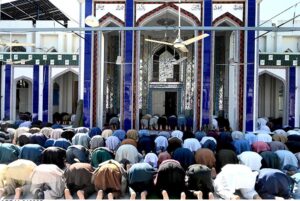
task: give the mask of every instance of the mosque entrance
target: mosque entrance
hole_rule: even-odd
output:
[[[16,115],[16,119],[19,119],[19,114],[27,112],[32,113],[32,84],[29,80],[23,79],[22,79],[18,81],[16,85],[16,95],[15,93],[16,100],[15,107]]]
[[[277,127],[281,127],[284,121],[283,119],[284,115],[285,95],[285,86],[283,81],[276,77],[268,73],[264,73],[259,76],[259,93],[258,98],[259,96],[258,113],[258,117],[268,117],[269,121],[271,121],[272,122],[274,127],[279,126]]]
[[[244,64],[240,62],[241,60],[240,55],[240,45],[239,41],[240,34],[235,31],[216,31],[214,34],[214,56],[213,79],[213,115],[219,117],[227,119],[230,123],[230,127],[234,130],[238,129],[239,121],[238,115],[239,113],[238,107],[240,103],[238,101],[238,97],[240,96],[240,92],[238,90],[239,85],[240,77],[239,73],[241,68],[244,68]],[[239,26],[229,18],[224,21],[218,21],[214,24],[217,26]]]
[[[152,113],[154,114],[161,115],[165,115],[169,116],[172,115],[177,114],[177,108],[178,104],[177,99],[177,92],[161,90],[153,90],[152,95]]]
[[[188,51],[184,52],[174,47],[163,44],[146,42],[145,39],[151,39],[161,41],[175,41],[179,31],[167,30],[161,31],[142,31],[138,32],[140,45],[137,52],[137,58],[139,58],[138,106],[140,116],[147,114],[167,115],[166,116],[183,114],[187,117],[193,117],[193,111],[196,106],[194,100],[196,79],[198,63],[198,55],[194,53],[198,51],[198,44],[196,43],[187,46]],[[140,22],[139,26],[147,26],[178,25],[178,12],[172,7],[166,6],[165,8],[159,11],[157,15],[150,16],[147,19]],[[196,22],[185,14],[188,12],[186,12],[181,14],[181,26],[196,26]],[[186,30],[181,30],[181,36],[183,40],[186,40],[200,34],[196,31]]]
[[[228,118],[228,72],[229,65],[226,64],[228,64],[229,56],[229,42],[230,32],[224,32],[217,32],[215,36],[215,59],[214,80],[214,115],[217,116],[221,116],[225,118]]]
[[[60,75],[53,80],[52,92],[53,96],[51,102],[52,100],[52,112],[53,116],[52,118],[54,122],[59,121],[64,124],[69,124],[71,120],[71,114],[75,114],[77,105],[78,95],[78,75],[71,71],[69,71]]]
[[[172,115],[177,114],[176,110],[177,106],[177,92],[165,92],[165,114],[168,116]]]

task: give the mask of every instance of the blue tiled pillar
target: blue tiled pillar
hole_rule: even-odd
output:
[[[4,93],[5,97],[4,102],[4,118],[8,120],[12,119],[11,118],[10,111],[11,113],[11,86],[12,76],[11,71],[12,69],[10,64],[6,64],[8,65],[5,65],[5,89]]]
[[[203,67],[202,65],[203,73],[203,78],[202,76],[203,82],[202,103],[202,126],[207,125],[209,124],[210,116],[210,100],[211,96],[210,89],[211,85],[210,81],[211,75],[211,55],[212,57],[211,51],[212,47],[211,38],[211,31],[205,31],[205,33],[209,34],[209,37],[205,38],[203,41]],[[203,18],[203,22],[204,26],[212,26],[212,0],[204,0],[203,3],[204,9]]]
[[[295,101],[296,83],[296,68],[295,66],[291,66],[289,69],[289,107],[288,120],[289,126],[294,127],[295,125]]]
[[[124,107],[124,115],[123,113],[124,121],[124,130],[127,130],[131,128],[133,123],[132,120],[133,113],[132,108],[133,100],[132,93],[133,95],[132,76],[133,72],[132,68],[133,64],[133,51],[134,53],[133,45],[134,41],[133,40],[134,35],[133,31],[125,31],[125,56],[124,75],[124,96],[123,94],[124,100],[123,99]],[[134,0],[126,0],[125,17],[125,26],[128,27],[133,27],[134,25]]]
[[[83,116],[84,126],[89,127],[91,126],[91,111],[90,111],[92,106],[91,95],[92,67],[92,32],[88,31],[86,33],[85,31],[84,48],[84,83],[83,102]],[[94,0],[86,0],[85,3],[85,17],[92,15],[93,1]]]
[[[49,111],[48,107],[49,99],[49,67],[48,65],[44,65],[43,68],[43,116],[43,120],[42,118],[43,123],[47,123],[48,121]]]
[[[33,68],[33,84],[32,103],[32,113],[33,121],[37,121],[38,119],[39,100],[39,65],[34,65]]]
[[[247,44],[247,63],[246,84],[246,95],[245,99],[246,103],[246,114],[245,118],[246,122],[246,131],[253,131],[254,111],[253,107],[254,103],[254,87],[255,71],[254,67],[255,57],[255,31],[247,31],[246,46]],[[247,20],[248,27],[255,27],[256,19],[256,1],[254,0],[248,0],[247,3],[247,12],[248,14],[246,18]]]

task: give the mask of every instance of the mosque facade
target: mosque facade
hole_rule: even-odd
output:
[[[265,116],[280,120],[282,125],[299,126],[299,96],[297,79],[299,62],[299,53],[283,52],[274,54],[273,50],[268,50],[269,39],[265,37],[257,38],[258,34],[253,30],[234,30],[226,29],[219,31],[193,29],[180,31],[180,37],[184,40],[206,33],[208,37],[186,46],[187,51],[183,52],[173,46],[165,44],[149,42],[145,39],[172,42],[176,40],[179,30],[175,28],[163,30],[86,31],[82,40],[82,47],[80,55],[78,37],[70,33],[39,33],[13,34],[17,39],[29,42],[34,38],[38,47],[47,47],[47,52],[26,47],[25,53],[9,52],[2,49],[1,59],[21,62],[10,64],[3,62],[1,72],[1,118],[17,120],[19,112],[30,111],[35,118],[44,122],[53,121],[53,113],[75,114],[78,99],[83,99],[83,122],[86,127],[98,126],[102,127],[113,115],[118,115],[123,129],[139,128],[140,117],[146,114],[169,115],[184,115],[193,121],[194,131],[210,125],[214,116],[221,116],[228,119],[233,130],[252,131],[256,129],[256,118]],[[98,20],[101,27],[137,27],[174,26],[209,27],[256,27],[258,23],[258,14],[259,3],[254,0],[237,0],[233,1],[223,0],[182,0],[181,2],[170,0],[152,0],[100,1],[86,0],[83,6],[84,16],[94,15]],[[262,45],[265,50],[259,50]],[[46,26],[44,22],[40,26]]]

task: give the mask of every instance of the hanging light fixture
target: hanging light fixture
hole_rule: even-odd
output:
[[[119,56],[118,54],[116,62],[117,65],[121,65],[123,63],[121,53],[121,34],[119,30],[119,54],[118,52]]]
[[[91,27],[98,27],[99,26],[99,22],[97,18],[95,16],[91,15],[90,15],[86,17],[85,20],[85,24]]]

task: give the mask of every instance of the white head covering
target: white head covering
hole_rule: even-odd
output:
[[[6,130],[9,134],[14,135],[16,132],[17,131],[13,128],[7,128],[7,130]]]
[[[218,129],[219,127],[218,126],[218,122],[214,117],[212,120],[212,124],[214,129]]]
[[[51,134],[53,131],[53,129],[49,127],[46,127],[42,128],[40,132],[46,136],[48,138],[50,138]]]
[[[147,153],[149,154],[146,154],[144,161],[145,162],[151,165],[152,167],[157,168],[158,158],[156,154],[152,153]]]
[[[262,165],[261,162],[262,158],[258,153],[250,151],[244,151],[239,155],[237,156],[241,164],[248,166],[253,171],[259,171]]]
[[[183,144],[183,148],[186,148],[193,152],[195,152],[199,149],[201,148],[201,144],[200,143],[197,139],[193,138],[188,138],[186,139],[185,139]]]
[[[171,134],[172,137],[176,137],[182,141],[183,133],[182,131],[178,130],[174,130]]]
[[[274,131],[274,134],[282,135],[287,137],[288,133],[287,135],[287,131],[286,133],[283,129],[278,129]]]
[[[270,128],[266,125],[264,125],[260,127],[260,130],[265,131],[265,132],[270,133],[271,132]]]
[[[50,135],[50,138],[55,139],[61,138],[61,135],[63,131],[63,129],[57,128],[58,129],[54,129]]]
[[[85,147],[85,148],[89,148],[90,142],[90,138],[88,134],[89,133],[77,133],[76,135],[75,133],[75,137],[74,135],[72,139],[72,144],[75,145],[81,145]]]
[[[267,142],[272,142],[272,137],[268,134],[267,134],[259,133],[261,134],[257,134],[257,141],[259,141],[269,143]]]
[[[106,129],[102,131],[101,136],[105,139],[106,139],[110,136],[112,136],[113,132],[111,129]]]
[[[18,137],[22,135],[20,134],[27,133],[29,132],[29,128],[27,127],[20,127],[16,129],[15,138],[19,138]]]
[[[26,127],[30,128],[32,124],[32,122],[30,121],[24,121],[26,122],[22,122],[19,126],[20,127]]]
[[[245,138],[249,143],[251,145],[256,142],[258,141],[257,138],[257,137],[254,133],[250,132],[249,132],[245,134]]]
[[[75,129],[75,133],[88,133],[89,132],[89,128],[83,127],[79,127]]]
[[[245,139],[245,138],[244,134],[240,131],[233,131],[231,134],[233,140],[240,140]]]
[[[277,154],[278,158],[279,156],[281,167],[282,170],[285,165],[291,165],[297,167],[298,167],[298,161],[295,155],[291,152],[287,150],[277,150],[276,152],[275,150],[275,154]]]
[[[156,137],[155,141],[154,141],[157,148],[160,147],[162,147],[167,148],[168,146],[168,141],[166,137],[162,136],[157,136],[159,137]]]
[[[120,162],[123,160],[121,159],[126,159],[132,164],[138,163],[140,159],[140,157],[138,151],[135,146],[134,146],[130,144],[124,144],[119,147],[116,152],[115,159],[116,161]]]
[[[91,149],[95,149],[99,147],[103,147],[104,145],[104,138],[102,136],[98,135],[94,136],[93,136],[90,141],[90,147]]]
[[[287,130],[287,135],[300,135],[300,133],[298,131],[294,130],[289,130],[288,132]]]
[[[258,118],[257,120],[258,128],[261,129],[263,125],[264,127],[266,125],[268,121],[267,122],[266,118]]]
[[[201,139],[200,144],[203,145],[207,140],[211,140],[215,142],[216,145],[217,143],[216,139],[210,136],[205,136]]]
[[[114,151],[117,149],[121,142],[120,141],[118,137],[114,136],[109,136],[106,140],[106,147],[111,150]]]

